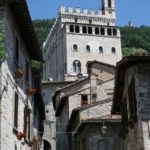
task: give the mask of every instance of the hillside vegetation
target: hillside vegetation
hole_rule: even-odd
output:
[[[122,39],[121,37],[122,44],[122,48],[123,56],[125,56],[138,52],[138,53],[140,52],[142,53],[146,51],[150,52],[150,27],[146,26],[136,27],[123,26],[125,27],[121,27],[121,31]],[[33,23],[38,40],[39,40],[40,46],[42,46],[42,44],[46,39],[54,22],[54,19],[48,19],[46,20],[34,20]]]

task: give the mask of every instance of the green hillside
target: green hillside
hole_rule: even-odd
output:
[[[122,48],[123,56],[129,55],[133,53],[140,52],[142,53],[146,51],[150,52],[150,27],[146,26],[136,27],[123,26],[125,27],[121,27],[121,31],[122,39],[121,37],[122,44]],[[41,47],[42,45],[42,44],[46,39],[53,24],[55,19],[48,19],[44,20],[38,19],[40,20],[34,20],[33,23],[37,36],[37,37],[39,41]]]

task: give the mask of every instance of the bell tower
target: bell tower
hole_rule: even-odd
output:
[[[102,11],[104,15],[106,15],[111,16],[115,18],[115,0],[102,0]]]

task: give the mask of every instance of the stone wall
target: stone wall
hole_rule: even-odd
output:
[[[1,81],[0,85],[1,87],[1,99],[0,108],[1,112],[0,121],[1,126],[0,127],[0,137],[1,145],[0,149],[3,150],[14,150],[18,149],[27,150],[30,148],[23,142],[25,141],[19,141],[13,133],[14,125],[14,106],[15,92],[18,93],[19,98],[18,99],[18,129],[17,127],[18,132],[23,132],[24,120],[24,108],[27,100],[28,98],[28,106],[31,112],[31,121],[33,118],[32,111],[32,99],[31,97],[27,97],[26,92],[27,87],[28,85],[26,80],[25,80],[25,73],[23,78],[15,80],[15,70],[14,59],[15,37],[17,36],[19,40],[19,62],[20,68],[21,66],[24,71],[24,73],[26,72],[26,60],[30,62],[30,59],[28,53],[27,55],[27,50],[21,35],[17,27],[16,22],[13,17],[12,13],[8,7],[4,7],[2,10],[4,14],[2,17],[1,15],[4,26],[4,48],[6,55],[6,59],[2,62],[0,75]],[[29,84],[33,83],[32,82],[31,73],[31,67],[29,64]],[[32,127],[30,123],[31,129],[32,132]],[[1,12],[1,7],[0,10]]]

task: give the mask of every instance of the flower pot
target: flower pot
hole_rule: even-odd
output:
[[[20,132],[16,133],[16,136],[18,140],[20,140],[24,137],[24,133]]]
[[[30,86],[27,88],[27,95],[32,96],[30,95],[34,95],[37,91],[37,89],[33,88]]]
[[[22,78],[23,76],[23,69],[19,68],[17,68],[15,72],[15,76],[18,78]]]

